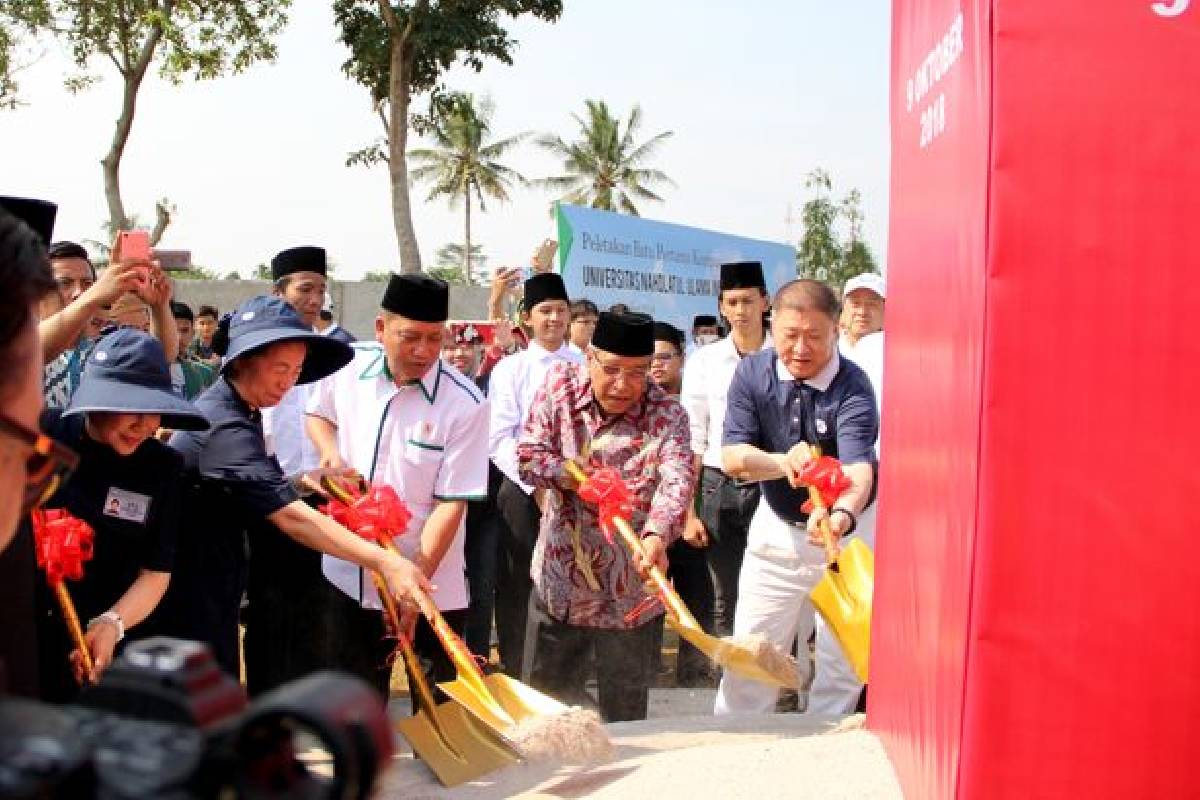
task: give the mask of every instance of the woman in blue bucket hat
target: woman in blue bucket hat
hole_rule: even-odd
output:
[[[246,549],[254,546],[255,529],[265,520],[303,545],[382,573],[396,598],[411,609],[417,592],[429,592],[429,581],[411,561],[365,541],[303,502],[297,489],[266,449],[260,410],[276,405],[294,385],[314,382],[344,367],[352,358],[351,346],[319,334],[304,324],[294,309],[277,297],[254,297],[223,319],[213,340],[214,350],[225,357],[219,379],[194,402],[212,425],[208,430],[176,432],[169,443],[183,458],[184,482],[178,564],[162,610],[163,633],[208,643],[222,667],[234,677],[239,673],[238,622],[240,602],[246,585]]]
[[[181,457],[153,436],[161,425],[180,430],[205,430],[209,423],[195,406],[173,394],[167,360],[158,339],[135,329],[120,329],[100,339],[81,376],[79,386],[66,409],[47,409],[41,419],[42,430],[80,455],[78,466],[71,478],[52,495],[45,507],[64,509],[95,529],[94,557],[84,564],[84,577],[70,587],[82,622],[87,623],[85,640],[95,665],[92,674],[83,676],[81,660],[57,614],[38,614],[43,697],[59,702],[73,698],[84,679],[94,682],[111,662],[119,643],[148,629],[141,624],[160,602],[169,584],[175,556]],[[39,605],[46,612],[56,604],[46,589],[39,595]]]

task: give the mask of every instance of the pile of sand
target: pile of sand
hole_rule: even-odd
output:
[[[381,798],[448,798],[471,800],[486,798],[607,798],[614,800],[645,797],[702,799],[841,798],[892,800],[902,796],[882,747],[871,733],[857,728],[858,721],[816,720],[796,713],[782,715],[668,718],[606,726],[618,749],[614,761],[593,767],[563,767],[550,764],[522,764],[500,770],[469,784],[451,789],[441,787],[425,767],[406,755],[398,758],[377,796]]]

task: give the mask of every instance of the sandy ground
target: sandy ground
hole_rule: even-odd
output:
[[[413,759],[402,739],[397,741],[402,750],[386,776],[376,797],[414,800],[504,798],[662,798],[709,798],[763,800],[778,798],[842,798],[891,800],[902,796],[885,752],[872,734],[860,728],[861,717],[846,721],[811,718],[798,713],[714,718],[707,715],[669,716],[607,726],[617,748],[615,761],[590,768],[519,764],[493,773],[477,781],[451,789],[442,788],[426,767]],[[684,706],[700,705],[705,698],[692,693],[679,699]],[[659,712],[672,710],[681,703],[660,697]]]

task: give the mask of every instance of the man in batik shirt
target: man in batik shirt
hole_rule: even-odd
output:
[[[584,689],[594,647],[599,689],[599,710],[606,721],[637,720],[646,717],[649,687],[655,674],[656,619],[663,607],[647,596],[643,578],[650,563],[666,570],[666,548],[680,536],[694,488],[689,426],[682,406],[648,381],[654,338],[652,319],[642,314],[601,313],[584,365],[554,364],[535,397],[516,450],[521,479],[541,491],[543,512],[531,569],[536,598],[528,632],[535,649],[525,658],[525,676],[533,685],[569,703],[592,705]],[[643,554],[633,556],[619,539],[609,543],[600,529],[596,508],[577,497],[577,485],[564,467],[572,459],[587,471],[596,466],[617,467],[634,495],[631,524],[641,533]]]

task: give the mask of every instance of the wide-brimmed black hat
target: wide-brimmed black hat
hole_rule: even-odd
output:
[[[259,296],[250,299],[237,308],[222,325],[227,325],[228,342],[222,366],[223,375],[235,360],[278,342],[299,341],[307,345],[307,353],[297,384],[305,384],[318,380],[336,371],[353,359],[353,349],[347,344],[314,331],[303,322],[295,310],[280,298],[273,296]]]
[[[133,328],[119,328],[98,341],[82,373],[79,385],[63,415],[99,412],[161,415],[163,427],[179,430],[203,430],[209,428],[209,422],[193,404],[173,392],[168,362],[160,342],[149,334]]]
[[[630,357],[652,356],[654,349],[654,321],[650,316],[636,312],[615,313],[606,311],[600,313],[596,328],[591,341],[592,347],[615,355]]]
[[[323,248],[314,246],[300,246],[280,251],[271,261],[272,280],[277,281],[284,276],[299,272],[311,272],[323,275],[327,275],[327,263],[326,252]]]
[[[411,320],[422,322],[445,322],[448,318],[449,287],[445,281],[422,274],[400,274],[391,276],[380,305],[385,310]]]
[[[761,263],[757,261],[738,262],[724,263],[720,265],[720,277],[719,288],[723,290],[747,288],[761,288],[765,290],[766,286]]]
[[[44,247],[48,247],[51,241],[57,212],[57,204],[38,199],[7,196],[0,196],[0,207],[21,220],[41,238]]]
[[[533,276],[524,282],[522,305],[525,311],[531,311],[537,304],[550,300],[560,300],[569,303],[569,297],[564,283],[560,275],[556,273],[540,273]]]

